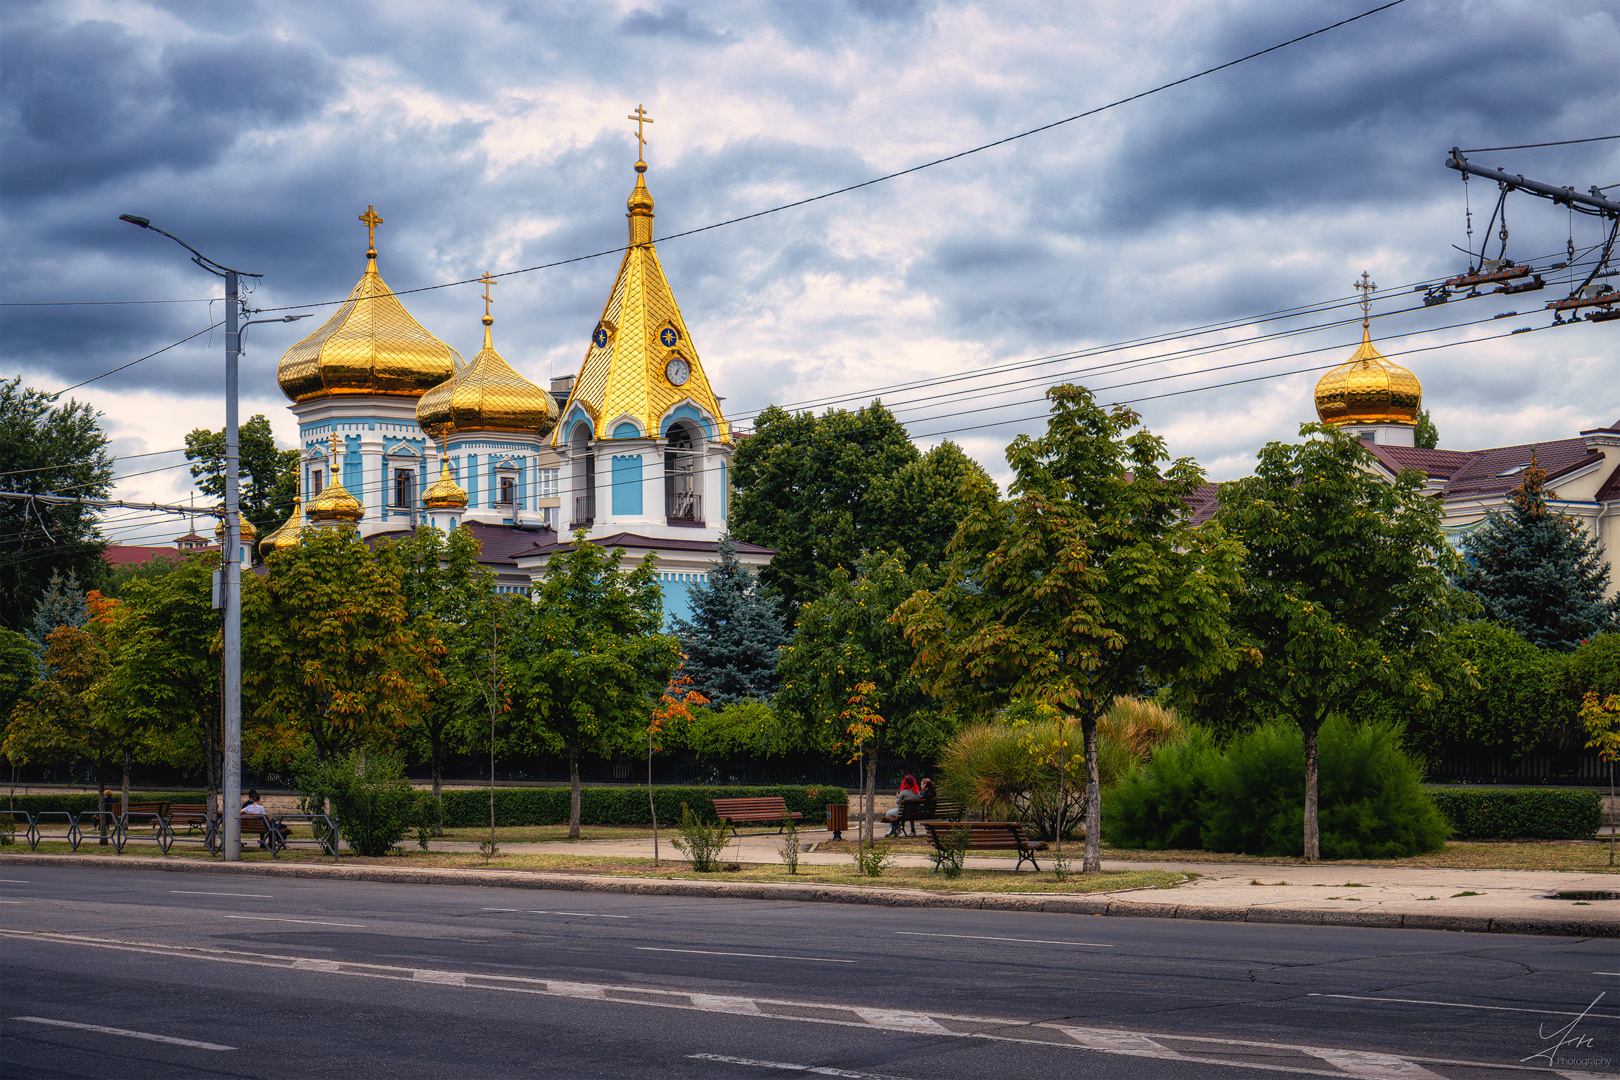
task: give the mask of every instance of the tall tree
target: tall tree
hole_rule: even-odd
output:
[[[451,751],[471,744],[488,715],[484,689],[489,677],[490,640],[498,604],[493,573],[476,561],[481,545],[466,529],[457,529],[447,535],[438,529],[422,527],[412,536],[389,545],[389,554],[398,561],[406,612],[417,632],[435,640],[443,650],[437,664],[446,684],[429,695],[424,708],[412,720],[406,735],[426,751],[431,767],[434,798],[440,797],[444,759]]]
[[[288,722],[301,729],[319,759],[357,749],[391,748],[445,682],[437,666],[444,647],[412,624],[401,589],[402,571],[396,559],[375,555],[351,528],[318,529],[299,545],[271,555],[266,577],[244,576],[243,623],[253,629],[244,639],[243,683],[253,696],[255,717],[268,725]]]
[[[20,376],[0,383],[0,459],[5,489],[17,492],[105,498],[112,487],[112,463],[96,410],[75,400],[58,406],[54,395],[22,386]],[[94,509],[0,498],[0,625],[20,632],[52,575],[76,576],[79,581],[94,582],[104,566],[101,557],[106,544],[98,534]]]
[[[967,456],[956,443],[945,441],[891,474],[878,478],[869,497],[875,509],[875,530],[869,548],[904,549],[913,567],[923,564],[936,568],[943,563],[959,522],[973,510],[988,510],[996,505],[1000,496],[996,486],[984,468]]]
[[[1237,588],[1241,549],[1218,528],[1192,528],[1187,521],[1186,500],[1203,482],[1203,474],[1190,459],[1168,460],[1163,440],[1138,427],[1139,416],[1122,406],[1106,411],[1083,386],[1060,385],[1047,392],[1053,410],[1043,437],[1020,436],[1006,451],[1015,476],[1007,506],[970,512],[956,533],[943,587],[914,596],[896,616],[918,651],[917,667],[929,691],[975,717],[1020,698],[1056,706],[1066,724],[1080,724],[1086,772],[1086,836],[1082,871],[1100,870],[1101,796],[1096,723],[1115,698],[1153,684],[1195,681],[1237,663],[1228,628],[1229,595]]]
[[[766,700],[775,692],[778,651],[789,639],[776,603],[764,596],[754,573],[737,559],[734,541],[728,532],[718,543],[719,559],[711,566],[706,582],[693,584],[687,593],[694,617],[689,621],[678,616],[673,621],[685,658],[682,676],[707,701],[721,706],[750,699]]]
[[[779,708],[796,713],[805,731],[805,742],[828,752],[844,752],[862,762],[865,811],[861,830],[868,840],[874,811],[877,757],[884,747],[932,753],[950,734],[949,724],[926,694],[912,668],[917,655],[892,617],[903,602],[931,579],[907,569],[904,552],[869,552],[859,559],[855,577],[841,567],[832,570],[820,597],[803,608],[791,643],[781,652]]]
[[[36,679],[36,666],[35,651],[29,639],[14,631],[0,628],[0,730],[15,706]]]
[[[89,621],[90,611],[85,593],[80,587],[77,578],[70,571],[65,577],[59,572],[53,571],[45,589],[35,606],[25,634],[35,648],[36,656],[43,658],[49,634],[62,625],[79,629]]]
[[[258,414],[239,426],[240,474],[242,478],[240,501],[242,512],[263,537],[281,527],[289,517],[299,482],[299,455],[296,449],[278,450],[270,423],[263,414]],[[225,448],[224,431],[197,428],[186,434],[186,457],[194,462],[190,471],[202,491],[218,499],[224,499]]]
[[[1545,485],[1546,473],[1534,456],[1519,486],[1512,490],[1509,513],[1489,512],[1483,526],[1466,537],[1463,543],[1466,566],[1457,584],[1479,598],[1487,618],[1515,630],[1537,646],[1565,651],[1604,631],[1620,629],[1620,597],[1605,598],[1610,572],[1599,541],[1576,521],[1547,507]]]
[[[1247,548],[1243,587],[1234,590],[1234,625],[1263,657],[1262,664],[1240,666],[1214,690],[1214,695],[1247,689],[1250,700],[1270,701],[1304,729],[1306,784],[1302,848],[1306,859],[1319,859],[1317,734],[1328,717],[1347,714],[1359,695],[1371,691],[1424,707],[1437,701],[1455,666],[1442,632],[1457,616],[1458,604],[1447,578],[1459,565],[1440,529],[1440,506],[1421,493],[1422,474],[1407,470],[1388,483],[1376,476],[1361,442],[1330,425],[1302,425],[1300,444],[1270,443],[1261,450],[1256,475],[1222,487],[1216,520]]]
[[[840,567],[852,573],[862,551],[894,546],[895,539],[884,509],[872,496],[875,485],[921,457],[903,427],[879,401],[857,410],[830,410],[819,417],[810,412],[792,413],[772,405],[756,418],[754,433],[740,443],[732,462],[733,496],[729,518],[731,528],[738,539],[771,547],[779,552],[760,576],[763,583],[780,594],[792,619],[800,606],[817,596],[831,571]]]
[[[1426,449],[1437,449],[1439,441],[1438,431],[1427,409],[1420,409],[1417,418],[1414,436],[1415,446]]]
[[[533,592],[533,603],[515,609],[506,630],[514,741],[533,749],[566,753],[570,764],[570,839],[580,837],[579,757],[584,752],[608,753],[640,748],[650,711],[679,666],[678,639],[658,632],[664,615],[652,555],[627,572],[621,568],[624,548],[608,550],[587,541],[580,530],[568,550],[551,555],[542,583]]]

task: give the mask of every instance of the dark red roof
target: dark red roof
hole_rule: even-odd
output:
[[[717,552],[717,541],[676,538],[654,538],[627,532],[615,534],[591,540],[596,545],[609,548],[622,547],[627,549],[708,552]],[[530,548],[519,553],[524,556],[547,555],[573,550],[572,538],[565,540],[556,539],[536,543]],[[772,555],[777,554],[776,550],[740,541],[733,541],[738,553]]]
[[[516,555],[529,553],[536,545],[554,541],[556,534],[552,529],[522,529],[512,526],[494,525],[473,521],[467,521],[462,524],[480,543],[481,549],[478,562],[488,564],[512,564]]]
[[[1445,479],[1467,464],[1471,457],[1469,452],[1396,446],[1373,443],[1363,443],[1364,447],[1394,473],[1409,469],[1419,471],[1431,478]]]
[[[1218,508],[1217,494],[1219,489],[1215,483],[1203,483],[1185,500],[1190,513],[1190,524],[1200,525],[1213,518]]]
[[[1534,458],[1547,473],[1549,482],[1603,460],[1603,454],[1588,447],[1583,437],[1490,448],[1469,452],[1394,446],[1368,443],[1363,446],[1393,474],[1408,469],[1420,471],[1433,480],[1441,481],[1439,494],[1446,499],[1470,497],[1486,498],[1508,494],[1522,482],[1524,468]]]
[[[145,565],[158,558],[169,558],[177,561],[189,555],[202,553],[198,551],[182,551],[171,546],[154,546],[120,545],[113,544],[106,547],[103,554],[104,561],[114,568],[129,565]]]

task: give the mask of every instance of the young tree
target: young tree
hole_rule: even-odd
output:
[[[425,707],[413,719],[407,734],[425,748],[431,765],[434,798],[440,798],[443,762],[447,752],[470,744],[487,714],[485,686],[488,680],[492,625],[498,605],[494,574],[477,562],[481,544],[464,528],[448,534],[423,526],[412,536],[389,545],[383,557],[397,560],[407,615],[418,633],[437,642],[443,651],[437,663],[446,684],[428,697]]]
[[[289,516],[299,481],[299,458],[297,449],[277,449],[271,426],[264,415],[258,414],[239,426],[238,439],[242,483],[240,501],[242,513],[264,537],[282,526]],[[187,458],[192,461],[191,474],[203,492],[223,500],[224,486],[224,432],[198,428],[185,436]]]
[[[357,749],[390,748],[446,682],[438,667],[444,646],[412,624],[400,586],[401,570],[397,560],[376,557],[351,528],[318,529],[298,546],[271,555],[266,577],[244,576],[243,624],[253,630],[244,636],[243,684],[255,699],[254,716],[268,725],[286,721],[302,729],[319,759]]]
[[[1537,646],[1565,651],[1605,630],[1620,629],[1620,597],[1605,599],[1610,573],[1597,538],[1581,529],[1577,521],[1547,508],[1545,486],[1546,472],[1533,457],[1520,485],[1513,490],[1510,513],[1490,512],[1483,526],[1463,541],[1466,566],[1457,584],[1478,597],[1488,618],[1513,629]]]
[[[663,749],[659,743],[666,732],[675,725],[690,724],[693,719],[691,710],[710,703],[694,685],[693,680],[678,666],[675,674],[651,711],[647,731],[647,776],[649,807],[653,830],[654,847],[653,866],[659,866],[659,825],[652,785],[653,754]]]
[[[1455,618],[1457,605],[1447,578],[1458,565],[1440,529],[1440,505],[1422,494],[1422,475],[1410,470],[1385,483],[1368,466],[1370,456],[1358,440],[1329,425],[1311,424],[1300,428],[1306,441],[1297,444],[1271,443],[1261,450],[1256,475],[1221,488],[1217,519],[1247,550],[1243,587],[1234,590],[1233,624],[1264,659],[1261,665],[1238,667],[1217,692],[1247,691],[1251,700],[1270,701],[1302,727],[1307,765],[1302,851],[1307,859],[1319,859],[1317,733],[1329,716],[1344,715],[1360,694],[1372,691],[1421,706],[1434,703],[1455,667],[1442,632]]]
[[[863,839],[871,840],[878,754],[885,746],[931,752],[950,735],[949,724],[927,697],[913,669],[916,653],[892,618],[899,605],[930,580],[907,571],[904,552],[873,552],[860,557],[855,578],[842,568],[833,570],[820,597],[802,609],[792,642],[781,652],[779,708],[797,714],[806,732],[804,742],[831,752],[845,752],[862,761],[865,814],[861,827]]]
[[[56,406],[54,395],[22,386],[20,376],[0,383],[0,462],[4,462],[8,491],[104,498],[111,489],[112,464],[96,410],[75,401]],[[0,625],[21,631],[53,574],[93,583],[105,567],[101,557],[106,544],[97,533],[97,511],[85,506],[0,499],[0,536],[5,536],[5,553],[0,558]]]
[[[1138,414],[1121,407],[1106,411],[1083,386],[1061,385],[1047,392],[1054,408],[1044,437],[1020,436],[1006,452],[1015,476],[1007,506],[971,512],[958,527],[943,587],[915,596],[896,616],[918,651],[916,668],[928,690],[968,715],[980,717],[1016,698],[1050,704],[1082,732],[1086,769],[1086,834],[1082,872],[1100,871],[1101,795],[1096,724],[1116,696],[1139,692],[1145,684],[1195,681],[1237,663],[1226,624],[1231,594],[1238,586],[1241,549],[1218,528],[1189,526],[1185,502],[1204,477],[1190,458],[1162,467],[1167,458],[1163,441],[1138,427]]]
[[[606,753],[639,746],[651,707],[678,667],[679,649],[675,636],[658,633],[664,615],[651,554],[629,572],[620,567],[625,549],[608,550],[587,541],[580,530],[569,549],[552,555],[531,603],[516,609],[507,632],[514,738],[532,749],[567,753],[570,765],[570,839],[580,836],[579,758],[583,751]]]
[[[682,675],[709,701],[723,705],[750,699],[766,700],[775,692],[778,652],[789,638],[775,603],[763,595],[753,572],[738,561],[730,533],[721,536],[718,547],[719,560],[711,566],[706,583],[693,583],[688,593],[694,619],[674,618],[674,627],[685,657]]]

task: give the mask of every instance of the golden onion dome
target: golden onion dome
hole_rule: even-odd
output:
[[[417,403],[418,426],[438,440],[463,431],[503,431],[546,436],[558,421],[558,407],[554,397],[516,372],[493,347],[491,333],[492,317],[484,315],[484,343],[481,351],[452,377],[424,394]]]
[[[264,538],[258,545],[261,557],[266,557],[273,552],[297,546],[301,541],[306,527],[303,522],[302,497],[295,497],[295,505],[291,514],[282,526]]]
[[[1362,345],[1349,360],[1325,373],[1315,387],[1315,402],[1318,415],[1323,422],[1337,425],[1364,424],[1415,425],[1421,404],[1421,383],[1411,371],[1384,358],[1372,344],[1369,331],[1365,326]]]
[[[239,530],[242,541],[251,544],[256,540],[257,534],[256,529],[250,521],[238,513]],[[225,531],[223,518],[215,527],[214,534],[216,543],[223,546]]]
[[[373,229],[383,221],[371,208],[361,218],[372,232],[365,273],[340,307],[323,326],[285,352],[278,367],[278,381],[287,398],[298,403],[335,396],[378,396],[417,397],[454,374],[462,359],[454,349],[428,332],[409,314],[378,273]]]
[[[423,497],[424,506],[431,510],[465,510],[468,504],[468,493],[455,480],[449,472],[448,459],[441,459],[441,473],[439,478],[425,490]]]
[[[310,503],[306,515],[313,522],[328,522],[357,523],[364,515],[364,508],[358,499],[349,493],[338,478],[334,468],[331,482]]]

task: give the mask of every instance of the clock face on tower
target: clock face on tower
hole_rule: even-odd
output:
[[[671,327],[664,327],[659,333],[659,339],[662,345],[667,348],[672,348],[679,342],[680,338],[679,332]]]
[[[684,359],[677,357],[668,361],[665,370],[667,380],[674,386],[683,386],[690,377],[690,365]]]
[[[593,335],[592,340],[594,345],[599,348],[607,346],[609,338],[608,329],[604,326],[598,326]]]

